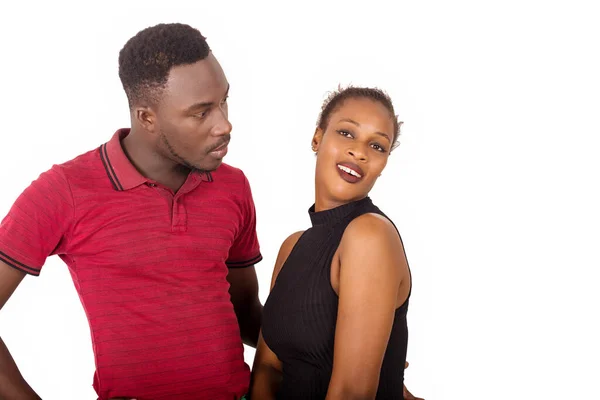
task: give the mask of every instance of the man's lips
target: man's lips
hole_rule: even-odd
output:
[[[216,159],[221,159],[225,157],[228,151],[228,148],[229,140],[228,140],[223,143],[219,145],[209,152],[209,155]]]
[[[210,151],[213,152],[219,151],[224,149],[228,146],[229,142],[229,140],[227,140],[227,141]]]

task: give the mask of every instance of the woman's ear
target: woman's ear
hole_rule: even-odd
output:
[[[313,136],[313,137],[311,145],[313,152],[317,153],[324,133],[322,129],[317,127]]]

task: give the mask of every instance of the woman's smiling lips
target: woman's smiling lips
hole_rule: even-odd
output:
[[[337,164],[337,169],[340,177],[349,183],[356,183],[360,181],[363,176],[363,172],[361,168],[357,165],[353,163],[342,162]]]

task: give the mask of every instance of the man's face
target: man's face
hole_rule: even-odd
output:
[[[170,72],[166,87],[156,108],[156,130],[158,134],[158,151],[165,157],[188,168],[204,171],[212,171],[218,168],[227,152],[232,126],[228,119],[228,111],[227,100],[229,85],[221,66],[211,52],[207,58],[192,64],[173,67]]]

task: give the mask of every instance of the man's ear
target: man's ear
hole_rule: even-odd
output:
[[[156,125],[156,121],[157,119],[155,111],[149,106],[139,106],[134,109],[134,117],[138,122],[146,131],[150,132],[154,132],[157,130]]]

